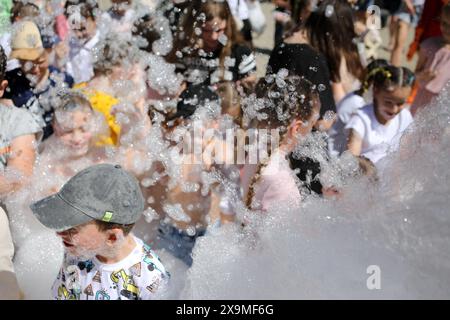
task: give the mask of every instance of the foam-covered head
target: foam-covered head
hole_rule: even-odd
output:
[[[53,124],[55,135],[64,146],[71,156],[76,157],[80,157],[86,155],[89,150],[95,130],[94,125],[94,112],[88,99],[79,93],[71,92],[62,97],[60,107],[56,109]]]

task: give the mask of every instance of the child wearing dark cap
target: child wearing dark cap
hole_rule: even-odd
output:
[[[152,299],[167,283],[169,276],[160,260],[150,248],[132,234],[131,230],[144,209],[144,200],[137,180],[118,165],[100,164],[88,168],[80,172],[69,180],[58,193],[38,201],[31,206],[32,211],[42,224],[57,231],[57,235],[61,238],[66,251],[64,261],[53,287],[53,295],[56,300],[129,300]]]

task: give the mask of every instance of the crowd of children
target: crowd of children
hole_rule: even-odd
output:
[[[109,10],[103,11],[96,1],[80,0],[30,2],[14,0],[0,2],[2,16],[0,61],[0,285],[13,283],[3,273],[14,274],[15,252],[34,234],[36,225],[43,230],[54,230],[64,246],[64,261],[53,287],[54,299],[152,299],[170,284],[171,276],[153,250],[168,253],[190,267],[195,261],[192,252],[198,238],[208,233],[208,229],[231,223],[245,228],[252,223],[251,215],[263,216],[280,202],[298,206],[308,191],[326,197],[340,192],[320,177],[326,161],[343,155],[356,157],[361,175],[375,176],[384,159],[399,148],[402,136],[420,112],[428,110],[450,80],[450,4],[444,0],[412,1],[274,0],[275,44],[263,78],[258,79],[256,56],[252,42],[250,17],[256,0],[227,1],[209,0],[178,1],[172,0],[150,1],[114,0]],[[377,29],[372,24],[374,5],[388,15],[392,37],[392,60],[376,59],[376,51],[381,43]],[[406,54],[408,28],[418,25],[408,56],[418,53],[419,61],[415,72],[401,66]],[[313,136],[323,140],[323,159],[296,151]],[[17,296],[27,294],[18,281]],[[431,24],[439,25],[432,34],[427,34]]]

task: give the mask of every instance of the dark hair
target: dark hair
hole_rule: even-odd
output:
[[[152,47],[153,43],[161,38],[160,34],[156,28],[155,21],[156,18],[149,14],[146,14],[135,21],[132,31],[132,36],[140,36],[146,40],[146,44],[139,48],[150,53],[152,52]]]
[[[82,17],[86,19],[90,18],[94,21],[96,17],[96,13],[99,9],[97,2],[86,0],[68,0],[65,5],[65,14],[67,18],[69,16],[74,13],[70,11],[73,10],[73,7],[76,7]]]
[[[0,82],[1,82],[5,79],[6,73],[7,61],[7,57],[2,46],[0,46]]]
[[[106,222],[99,220],[94,220],[97,227],[99,231],[103,232],[109,230],[117,228],[122,230],[125,237],[126,236],[132,231],[132,230],[135,224],[134,223],[132,224],[125,225],[107,222]]]
[[[319,99],[319,95],[315,85],[313,85],[310,81],[303,77],[290,75],[281,80],[280,76],[276,74],[277,80],[268,80],[264,77],[259,81],[255,90],[257,98],[265,105],[258,111],[267,115],[264,120],[260,120],[259,123],[266,127],[285,129],[295,119],[299,118],[306,121],[311,118],[313,110],[312,100]]]
[[[258,83],[256,89],[256,95],[262,106],[258,111],[266,115],[263,120],[258,120],[260,127],[271,128],[277,128],[281,131],[279,141],[282,141],[285,134],[287,133],[288,127],[294,120],[299,119],[305,121],[309,121],[313,113],[314,100],[319,100],[319,95],[314,85],[309,81],[303,77],[295,76],[289,76],[281,80],[279,76],[277,80],[273,80],[269,82],[263,78]],[[250,183],[246,201],[246,205],[250,210],[255,191],[255,187],[260,177],[262,171],[270,159],[272,148],[268,148],[268,158],[259,164],[255,174]]]
[[[389,66],[389,62],[387,60],[383,59],[376,59],[372,61],[371,61],[366,68],[365,77],[365,78],[360,89],[356,93],[361,96],[362,96],[368,91],[370,87],[373,83],[374,78],[378,70],[385,67]]]
[[[198,107],[206,104],[206,103],[215,101],[219,102],[220,98],[218,94],[209,86],[205,84],[191,84],[180,94],[177,105],[177,109],[175,114],[167,117],[167,121],[172,121],[181,118],[185,119],[189,119],[194,114]]]
[[[370,76],[372,80],[374,88],[391,91],[399,87],[412,87],[415,80],[415,76],[413,72],[409,69],[405,67],[397,67],[390,65],[382,67],[376,68],[372,70]]]
[[[324,55],[327,61],[332,82],[340,82],[340,65],[344,57],[349,72],[362,81],[364,69],[361,63],[357,47],[354,41],[356,34],[354,30],[353,11],[347,0],[323,0],[318,7],[316,11],[313,11],[305,23],[305,28],[307,32],[310,43],[313,47]]]
[[[291,14],[292,22],[296,24],[300,24],[305,21],[301,21],[301,14],[307,7],[311,5],[311,0],[292,0],[290,1],[291,7]]]

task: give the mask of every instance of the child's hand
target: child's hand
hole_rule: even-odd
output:
[[[417,74],[417,79],[419,82],[420,83],[427,83],[435,78],[437,74],[435,71],[428,69],[425,70]]]

